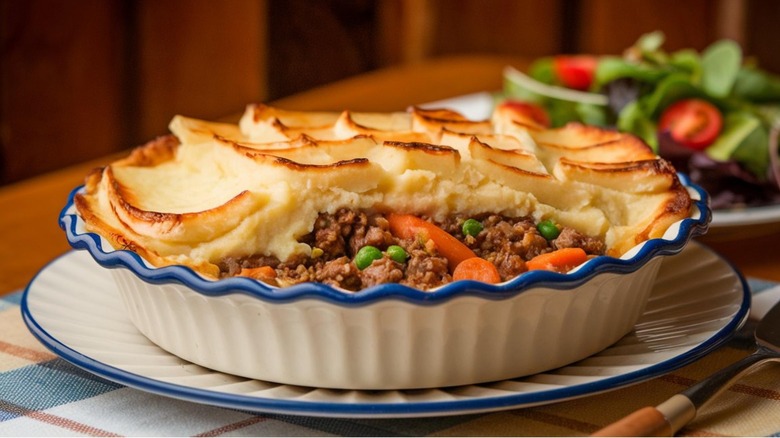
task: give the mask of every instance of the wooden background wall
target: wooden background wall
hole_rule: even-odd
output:
[[[177,113],[208,119],[239,112],[247,102],[271,100],[352,75],[390,65],[418,61],[425,58],[470,53],[500,53],[533,57],[564,52],[619,53],[643,33],[658,29],[666,32],[668,50],[689,47],[701,49],[722,36],[732,37],[771,71],[780,72],[780,31],[780,1],[769,0],[319,0],[0,0],[0,184],[12,183],[54,169],[132,147],[167,131],[168,120]]]

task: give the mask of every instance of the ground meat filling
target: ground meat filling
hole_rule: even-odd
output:
[[[275,285],[289,285],[304,282],[317,282],[334,285],[347,290],[356,291],[382,283],[398,283],[426,290],[451,282],[452,278],[447,259],[439,255],[433,242],[399,239],[392,235],[387,218],[379,213],[341,209],[333,214],[323,213],[318,216],[313,231],[300,240],[313,248],[311,256],[299,256],[284,262],[269,256],[226,257],[219,265],[223,277],[242,275],[251,276]],[[502,282],[527,271],[526,262],[540,254],[567,247],[581,247],[588,255],[602,255],[606,248],[602,240],[580,233],[570,227],[560,227],[560,234],[550,241],[541,234],[531,217],[512,218],[494,214],[470,217],[482,223],[482,230],[476,235],[463,234],[462,225],[469,217],[455,215],[437,225],[468,246],[476,255],[489,261],[497,267]],[[368,244],[382,251],[381,257],[361,269],[355,262],[355,254]],[[391,258],[385,250],[392,245],[398,245],[406,251],[406,259],[402,262]]]

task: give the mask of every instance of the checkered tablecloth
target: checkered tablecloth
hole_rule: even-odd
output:
[[[699,361],[655,379],[629,387],[576,400],[536,407],[484,414],[412,419],[354,419],[258,414],[177,400],[122,386],[86,372],[51,353],[30,334],[23,322],[19,306],[22,294],[17,292],[0,299],[0,436],[89,436],[212,436],[223,435],[276,436],[538,436],[570,436],[587,435],[607,424],[643,406],[655,405],[750,352],[754,318],[727,344]],[[780,436],[780,365],[771,364],[745,377],[706,407],[679,435],[694,436]],[[756,314],[780,298],[780,290],[770,283],[751,280]]]

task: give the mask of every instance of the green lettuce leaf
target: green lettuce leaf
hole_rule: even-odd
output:
[[[723,98],[729,95],[734,84],[741,67],[742,59],[742,54],[740,46],[732,40],[721,40],[714,43],[703,52],[701,60],[702,70],[701,86],[705,92],[711,96],[719,98]]]

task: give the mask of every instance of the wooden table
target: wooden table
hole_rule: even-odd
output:
[[[527,66],[527,60],[508,57],[471,56],[431,60],[422,63],[376,71],[281,99],[273,104],[285,108],[305,110],[342,110],[379,111],[402,110],[411,105],[474,92],[496,90],[501,88],[501,69],[510,64],[520,68]],[[47,262],[70,249],[63,232],[58,226],[57,219],[70,191],[81,184],[89,169],[109,163],[114,157],[105,157],[64,169],[8,186],[0,188],[0,295],[22,288]],[[748,276],[780,281],[780,228],[763,228],[760,233],[752,233],[754,227],[747,227],[732,237],[722,236],[704,241],[732,262]]]

